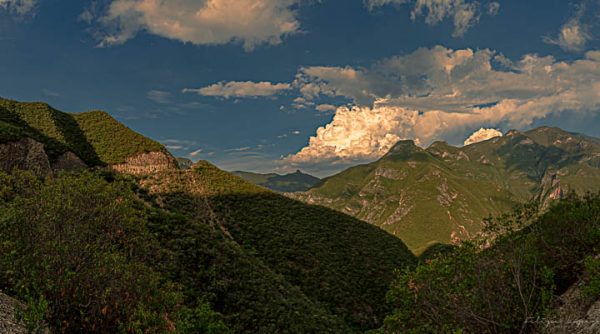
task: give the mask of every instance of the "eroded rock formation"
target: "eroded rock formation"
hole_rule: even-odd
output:
[[[28,170],[38,175],[47,175],[52,171],[47,154],[44,150],[44,145],[30,138],[24,138],[18,141],[4,144],[0,144],[0,170],[9,172],[15,169]]]
[[[150,152],[131,157],[124,163],[110,166],[110,169],[120,173],[123,173],[137,175],[142,175],[169,170],[175,170],[179,168],[176,161],[170,154],[163,152]]]

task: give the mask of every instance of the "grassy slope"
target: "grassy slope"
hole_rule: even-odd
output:
[[[481,220],[491,215],[496,215],[511,209],[514,204],[530,200],[541,194],[549,195],[556,186],[549,179],[555,174],[563,192],[574,190],[579,193],[596,190],[600,187],[599,144],[580,135],[568,133],[555,128],[541,128],[524,133],[518,133],[457,149],[439,141],[426,150],[421,149],[408,142],[401,142],[389,153],[379,161],[351,168],[325,180],[310,191],[296,197],[312,203],[322,204],[345,212],[378,226],[401,238],[416,254],[439,242],[448,243],[455,237],[466,238],[479,230]]]
[[[178,194],[179,199],[186,193],[194,199],[192,203],[205,203],[200,205],[183,204],[167,200],[171,208],[190,213],[203,205],[216,230],[225,231],[245,252],[253,255],[292,285],[299,289],[313,303],[323,308],[355,329],[368,329],[378,327],[386,310],[383,302],[385,293],[393,277],[394,269],[414,264],[415,258],[401,241],[377,228],[335,211],[321,207],[307,205],[271,192],[218,169],[207,163],[199,163],[193,171],[164,174],[145,181],[145,186],[164,197],[169,198],[165,193]]]
[[[87,140],[94,149],[97,154],[102,161],[107,164],[114,164],[123,163],[129,157],[142,153],[146,153],[156,151],[167,151],[161,144],[133,131],[104,112],[100,111],[92,111],[73,115],[79,127],[83,132]]]
[[[130,156],[141,153],[164,150],[162,145],[135,132],[115,120],[106,113],[98,111],[75,114],[61,112],[44,103],[26,103],[0,99],[0,142],[13,141],[23,137],[30,137],[43,143],[51,161],[67,151],[72,151],[89,165],[97,165],[123,163]]]

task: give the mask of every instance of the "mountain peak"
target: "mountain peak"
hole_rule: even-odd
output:
[[[392,156],[396,157],[403,156],[407,156],[419,151],[423,150],[415,144],[414,140],[400,140],[388,151],[384,157],[388,157]]]

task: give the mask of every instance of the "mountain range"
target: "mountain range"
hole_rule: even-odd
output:
[[[572,191],[582,195],[588,191],[596,192],[600,187],[600,139],[566,131],[552,127],[541,127],[525,132],[510,130],[503,136],[461,147],[455,147],[443,142],[435,142],[427,148],[421,148],[409,140],[399,142],[382,158],[372,163],[356,166],[323,180],[316,186],[306,192],[289,194],[293,198],[339,210],[375,225],[401,238],[413,252],[419,254],[438,243],[446,244],[469,238],[481,230],[483,220],[492,215],[496,216],[511,210],[517,204],[535,200],[542,207]]]
[[[311,175],[303,173],[299,169],[296,172],[283,175],[272,173],[265,174],[240,171],[235,171],[231,173],[257,185],[279,192],[295,192],[306,191],[320,182],[320,179]]]

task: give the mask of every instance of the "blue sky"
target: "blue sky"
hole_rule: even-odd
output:
[[[600,136],[600,57],[599,0],[509,0],[192,0],[0,0],[0,96],[25,101],[45,101],[62,111],[77,112],[95,109],[105,110],[130,127],[167,145],[174,155],[208,160],[227,170],[288,171],[298,168],[323,176],[354,164],[376,159],[399,139],[414,139],[423,147],[435,140],[445,140],[458,146],[477,129],[484,137],[513,128],[526,129],[540,125],[557,125],[570,130]]]

